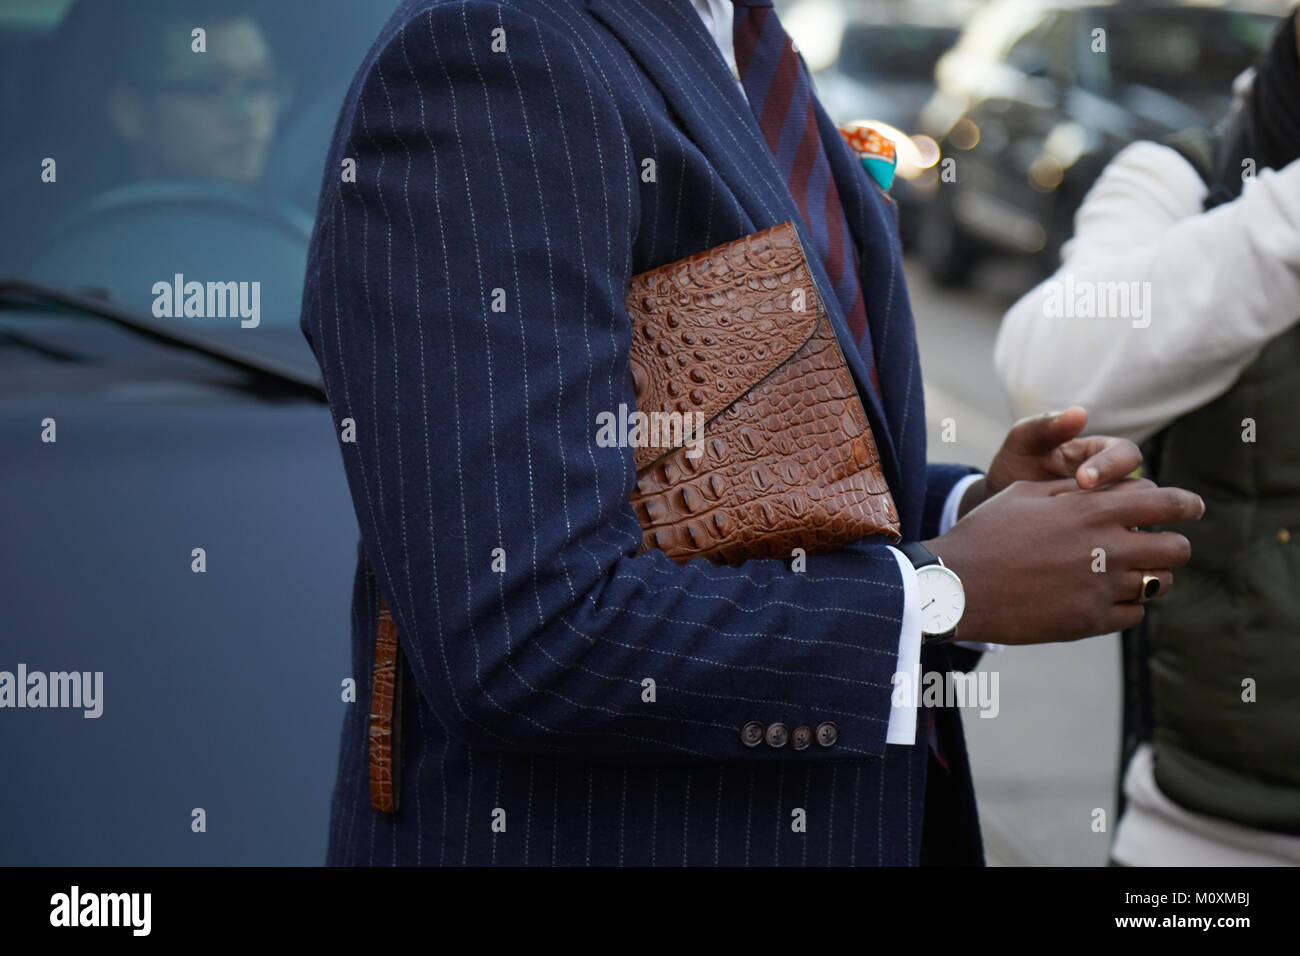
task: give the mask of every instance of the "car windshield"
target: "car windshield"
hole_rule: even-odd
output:
[[[938,27],[900,23],[896,24],[850,24],[844,31],[837,67],[848,76],[864,82],[929,80],[939,57],[957,42],[959,31],[956,27]]]
[[[1107,52],[1111,81],[1115,86],[1142,85],[1170,94],[1206,92],[1222,93],[1228,90],[1243,64],[1253,61],[1255,51],[1263,48],[1277,25],[1276,17],[1237,11],[1185,8],[1125,9],[1122,36],[1114,37]],[[1124,38],[1133,38],[1138,42],[1124,42]]]
[[[0,162],[7,183],[4,228],[0,232],[0,276],[91,294],[134,312],[267,346],[296,334],[307,250],[327,150],[340,105],[358,65],[398,0],[0,0],[0,117],[7,145]]]

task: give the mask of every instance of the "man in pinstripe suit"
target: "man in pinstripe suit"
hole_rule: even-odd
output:
[[[775,560],[731,568],[637,553],[641,530],[627,499],[635,481],[631,450],[596,446],[595,415],[632,402],[624,292],[631,275],[788,219],[794,221],[872,422],[906,541],[926,541],[967,583],[963,637],[1025,643],[1100,634],[1142,614],[1120,591],[1134,568],[1157,568],[1163,588],[1186,543],[1178,535],[1134,534],[1127,527],[1196,512],[1195,497],[1119,480],[1137,464],[1129,442],[1079,438],[1080,410],[1019,425],[985,477],[966,467],[926,465],[921,374],[892,215],[817,103],[774,15],[756,0],[683,0],[406,0],[377,39],[345,100],[326,169],[304,293],[302,326],[322,366],[336,423],[355,430],[340,446],[362,531],[354,595],[353,668],[369,675],[381,593],[403,649],[399,810],[381,814],[368,805],[366,706],[359,702],[344,723],[328,862],[339,864],[801,865],[982,863],[983,857],[960,722],[955,712],[890,700],[895,672],[971,666],[974,654],[948,645],[921,647],[914,570],[900,552],[873,541],[809,560],[802,574]],[[1116,575],[1078,576],[1079,549],[1103,542]],[[783,117],[795,116],[795,149],[781,146]],[[1024,601],[1030,590],[1057,589],[1054,600]]]

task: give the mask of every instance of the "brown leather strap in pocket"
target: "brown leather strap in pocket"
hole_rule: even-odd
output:
[[[369,776],[371,805],[376,810],[388,813],[396,812],[400,788],[400,753],[401,657],[395,624],[381,594],[372,673],[371,706],[369,725]]]

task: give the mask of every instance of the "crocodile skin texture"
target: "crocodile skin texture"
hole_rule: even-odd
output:
[[[680,563],[699,557],[733,565],[752,558],[789,558],[796,547],[811,554],[835,550],[870,535],[899,541],[898,514],[883,474],[870,424],[810,274],[794,227],[789,221],[633,277],[626,301],[633,328],[630,363],[639,413],[704,413],[703,454],[691,458],[692,441],[670,447],[634,447],[638,484],[630,499],[643,527],[643,550],[658,547]]]
[[[396,628],[390,612],[381,596],[372,676],[371,709],[369,720],[369,776],[371,805],[375,810],[391,813],[396,811],[400,786],[400,751],[399,722],[394,715],[400,714],[400,697],[401,693],[399,647]]]

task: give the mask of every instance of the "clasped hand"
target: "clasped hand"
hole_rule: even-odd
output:
[[[1064,411],[1024,420],[1013,426],[985,476],[964,495],[957,524],[945,535],[924,543],[963,579],[967,606],[958,630],[962,640],[1023,644],[1066,641],[1127,628],[1141,621],[1146,608],[1138,601],[1145,574],[1159,578],[1161,595],[1173,585],[1172,568],[1186,564],[1192,552],[1187,538],[1174,531],[1143,532],[1140,528],[1199,519],[1205,511],[1201,497],[1181,488],[1160,488],[1147,479],[1129,477],[1143,459],[1133,441],[1107,436],[1078,437],[1087,423],[1087,411],[1077,405]]]

